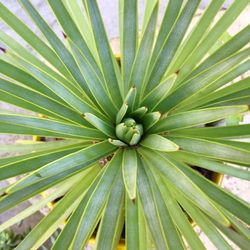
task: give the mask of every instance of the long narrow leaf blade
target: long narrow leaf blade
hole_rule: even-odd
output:
[[[136,196],[137,172],[137,156],[135,151],[133,150],[129,150],[129,149],[124,151],[123,156],[122,168],[123,178],[124,184],[129,197],[131,200],[135,200]]]

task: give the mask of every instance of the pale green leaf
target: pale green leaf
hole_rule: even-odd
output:
[[[171,141],[165,138],[160,135],[156,134],[151,134],[147,136],[139,143],[144,147],[149,148],[153,150],[161,151],[165,152],[178,151],[180,147]]]
[[[131,200],[135,200],[136,196],[137,176],[137,156],[135,151],[130,149],[124,151],[123,156],[122,168],[123,178],[124,184],[129,197]]]

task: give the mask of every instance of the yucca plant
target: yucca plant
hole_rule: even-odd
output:
[[[38,249],[59,227],[63,228],[52,249],[84,249],[92,236],[96,237],[95,248],[104,250],[115,249],[124,234],[127,250],[143,249],[184,249],[188,247],[195,250],[206,249],[192,225],[191,219],[208,237],[217,249],[231,249],[228,239],[242,249],[249,249],[249,237],[250,211],[247,203],[203,176],[197,168],[229,175],[246,180],[250,180],[250,144],[241,138],[250,138],[250,124],[214,127],[207,125],[247,111],[250,103],[250,78],[232,81],[250,69],[250,49],[247,45],[250,37],[249,25],[228,40],[227,30],[248,4],[249,0],[235,0],[221,18],[214,24],[213,20],[223,4],[224,0],[213,0],[193,28],[188,29],[200,4],[200,0],[170,0],[159,28],[157,22],[159,0],[146,1],[143,24],[138,28],[137,0],[123,0],[119,1],[120,33],[120,58],[116,58],[111,49],[96,0],[48,0],[50,6],[63,31],[64,39],[60,39],[28,0],[19,0],[42,34],[42,39],[37,35],[4,5],[0,3],[0,16],[33,50],[27,49],[16,40],[0,30],[0,38],[3,44],[0,62],[0,100],[37,113],[43,116],[26,115],[0,110],[0,133],[32,135],[64,140],[1,146],[1,151],[14,152],[20,155],[1,159],[0,168],[0,180],[22,175],[20,180],[1,189],[0,212],[5,211],[47,190],[51,193],[0,226],[0,231],[29,216],[57,198],[62,197],[51,212],[32,230],[16,249]]]

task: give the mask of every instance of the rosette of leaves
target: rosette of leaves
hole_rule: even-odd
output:
[[[31,2],[27,0],[19,1],[42,34],[42,39],[4,5],[0,3],[0,16],[33,50],[29,50],[7,34],[0,32],[0,38],[4,46],[0,61],[0,100],[43,115],[43,117],[13,113],[2,109],[0,113],[0,133],[31,135],[64,139],[56,141],[1,146],[1,151],[18,152],[18,156],[0,159],[0,180],[25,174],[18,182],[1,189],[0,212],[5,211],[46,190],[53,190],[50,194],[0,226],[1,230],[25,218],[55,199],[63,196],[52,211],[34,228],[16,249],[36,249],[68,219],[52,249],[83,249],[96,231],[96,249],[115,249],[124,230],[127,249],[184,249],[188,246],[192,249],[206,249],[188,219],[189,215],[218,249],[231,249],[227,239],[243,249],[249,248],[249,204],[202,176],[192,166],[233,176],[245,180],[249,180],[250,147],[248,142],[239,140],[250,137],[250,124],[207,128],[206,124],[244,113],[248,110],[250,95],[250,83],[249,78],[232,81],[250,68],[250,49],[247,45],[250,37],[249,25],[229,39],[225,34],[234,21],[247,6],[248,0],[236,0],[215,24],[214,19],[224,1],[213,0],[200,17],[196,25],[190,28],[191,23],[200,4],[200,0],[169,0],[159,30],[157,26],[159,0],[146,1],[142,27],[138,28],[138,2],[125,0],[119,2],[120,34],[120,63],[113,54],[96,0],[49,0],[49,4],[63,31],[64,39],[58,37]]]

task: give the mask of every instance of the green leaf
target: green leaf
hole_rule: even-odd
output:
[[[53,150],[51,151],[56,150],[61,148],[74,146],[78,146],[79,144],[84,147],[86,145],[91,144],[91,142],[89,141],[69,139],[70,140],[60,140],[44,142],[42,141],[20,140],[16,140],[14,144],[1,144],[0,147],[0,152],[3,153],[17,153],[20,155],[36,152],[42,151]],[[0,166],[2,165],[1,163]]]
[[[181,47],[177,52],[177,54],[172,63],[168,71],[169,73],[172,72],[176,72],[182,65],[192,53],[192,52],[199,44],[206,33],[210,28],[212,24],[212,22],[214,18],[220,9],[224,1],[225,0],[218,0],[216,1],[212,1],[201,17],[199,21],[195,27],[193,29]]]
[[[138,39],[138,18],[137,9],[138,1],[136,0],[132,1],[128,0],[122,0],[120,1],[121,7],[121,28],[120,33],[121,43],[120,48],[121,46],[121,68],[123,80],[123,92],[126,94],[129,88],[130,82],[129,83],[133,63],[134,61],[137,49]]]
[[[171,135],[183,135],[191,137],[213,138],[217,139],[218,138],[249,138],[250,136],[250,125],[248,124],[244,124],[240,125],[230,126],[214,127],[210,127],[194,128],[184,129],[176,131],[171,132]]]
[[[215,160],[207,159],[206,157],[202,157],[198,154],[183,151],[179,151],[171,154],[170,155],[174,157],[176,160],[180,161],[180,160],[192,166],[198,166],[209,170],[217,173],[221,173],[236,177],[241,179],[250,180],[250,171],[242,169],[238,166],[230,165],[219,162]]]
[[[99,130],[103,133],[110,137],[114,138],[115,137],[114,132],[114,127],[96,116],[90,113],[84,113],[83,117],[90,123]]]
[[[138,198],[132,201],[128,195],[128,193],[126,193],[125,206],[125,223],[126,229],[125,227],[126,237],[126,245],[127,249],[139,249],[139,220],[138,215],[139,211],[138,206]]]
[[[81,218],[82,214],[86,207],[91,196],[95,189],[103,174],[104,169],[101,169],[99,173],[100,174],[97,174],[95,179],[90,183],[89,187],[80,202],[69,218],[62,231],[61,232],[52,248],[54,250],[64,249],[63,248],[69,249],[73,239],[75,235],[75,231],[78,225]]]
[[[26,173],[37,170],[47,164],[67,155],[75,152],[81,149],[87,145],[81,145],[77,144],[79,145],[72,145],[71,147],[63,148],[58,147],[53,149],[53,148],[49,149],[49,145],[47,151],[42,151],[42,152],[25,155],[20,159],[20,157],[16,157],[6,158],[10,161],[9,162],[4,164],[4,163],[1,158],[0,175],[0,180],[8,179],[8,178]],[[47,144],[49,143],[44,143]]]
[[[183,110],[184,105],[188,106],[199,98],[204,96],[205,93],[210,93],[212,92],[207,92],[209,87],[214,85],[216,80],[221,77],[226,77],[226,73],[234,67],[236,66],[244,60],[250,55],[250,49],[245,49],[235,54],[223,61],[217,64],[205,71],[191,79],[185,82],[178,88],[172,93],[162,102],[157,106],[157,110],[166,112],[175,108],[175,112],[179,109]],[[238,69],[236,72],[236,78],[238,75]]]
[[[207,105],[222,101],[230,100],[231,98],[236,97],[241,93],[243,92],[243,94],[248,91],[249,91],[250,87],[249,86],[250,81],[250,77],[248,77],[244,79],[235,83],[231,84],[228,86],[217,91],[213,92],[206,96],[207,97],[205,101],[205,99],[200,100],[199,103],[200,106],[205,104]]]
[[[110,138],[107,140],[112,144],[118,147],[127,147],[129,146],[125,143],[119,140],[114,140]]]
[[[123,102],[128,104],[128,110],[131,112],[133,109],[135,103],[137,92],[137,90],[135,86],[133,85],[129,90],[124,100],[125,101]]]
[[[75,184],[72,188],[59,202],[54,208],[28,235],[18,246],[17,249],[21,250],[24,249],[28,249],[37,248],[43,244],[53,233],[59,226],[72,212],[76,208],[80,201],[84,193],[95,177],[99,170],[97,166],[90,171],[79,181]]]
[[[243,48],[249,43],[250,37],[250,25],[248,25],[238,33],[234,36],[226,43],[214,53],[205,60],[193,71],[189,77],[190,78],[191,78],[196,75],[214,65],[220,61],[224,60],[225,59]]]
[[[146,0],[144,12],[143,23],[142,28],[142,32],[144,33],[147,26],[153,10],[155,6],[158,1],[159,0]]]
[[[143,105],[149,108],[150,112],[151,110],[155,110],[155,107],[166,97],[173,86],[175,81],[177,77],[177,74],[173,74],[169,77],[168,77],[165,79],[151,91],[148,93],[142,101],[142,105]]]
[[[68,120],[68,122],[73,122],[82,125],[89,126],[89,124],[83,120],[79,113],[73,110],[69,107],[58,102],[44,95],[37,92],[5,80],[0,78],[0,101],[4,101],[29,110],[55,118],[62,120]]]
[[[221,96],[222,98],[227,95],[227,93],[223,93],[223,91],[226,91],[229,87],[234,85],[235,84],[231,84],[228,86],[226,85],[230,82],[231,82],[240,75],[243,74],[250,69],[250,60],[246,60],[246,61],[234,67],[224,75],[216,80],[213,84],[210,84],[207,88],[203,90],[203,95],[196,98],[196,100],[188,105],[182,107],[182,111],[191,109],[195,107],[204,106],[204,102],[205,103],[209,102],[211,97],[211,103],[217,103],[215,102],[217,101],[213,102],[213,95],[215,95],[215,99],[220,98],[220,95],[216,96],[218,91],[218,94],[221,90],[222,91]],[[239,92],[241,89],[239,85],[239,87]],[[228,90],[229,92],[230,94],[230,90]],[[228,100],[227,97],[226,100]]]
[[[0,211],[2,212],[17,205],[22,202],[44,191],[69,178],[77,173],[84,171],[85,169],[82,170],[82,166],[80,165],[63,172],[60,172],[59,174],[51,176],[47,178],[43,178],[40,180],[30,185],[24,187],[13,192],[11,192],[8,196],[8,189],[5,195],[0,199]]]
[[[212,141],[206,139],[202,139],[186,137],[169,137],[170,139],[176,143],[183,149],[189,152],[197,153],[198,154],[211,158],[216,159],[220,159],[228,162],[241,163],[247,165],[249,165],[250,160],[250,156],[249,151],[239,148],[221,143]]]
[[[48,61],[46,64],[37,58],[32,52],[22,45],[17,41],[15,41],[12,37],[0,30],[0,41],[8,48],[5,53],[6,54],[15,54],[21,58],[25,60],[30,62],[37,67],[40,68],[49,74],[57,77],[66,79],[59,74],[52,68]],[[66,75],[65,76],[70,80],[69,84],[70,82],[72,87],[72,81],[75,85],[75,83],[72,77],[69,73],[65,71],[61,73]]]
[[[205,109],[195,110],[184,112],[179,113],[167,116],[168,117],[164,118],[157,123],[152,129],[149,130],[152,132],[162,132],[176,130],[191,127],[208,123],[220,120],[228,116],[240,113],[245,111],[248,110],[248,106],[227,106],[225,107],[218,107]]]
[[[94,225],[96,224],[104,206],[111,189],[112,185],[115,181],[116,178],[118,178],[122,159],[122,155],[119,150],[114,156],[107,167],[106,167],[104,172],[101,178],[91,196],[88,202],[84,211],[83,212],[72,243],[72,248],[74,250],[83,248],[86,245],[87,241],[91,235],[92,230],[94,229]]]
[[[124,206],[124,188],[122,174],[123,173],[119,172],[111,190],[110,195],[105,208],[102,220],[98,229],[98,233],[96,245],[96,250],[104,249],[108,249],[113,250],[117,249],[117,247],[122,231],[124,223],[124,212],[123,214]]]
[[[161,154],[157,152],[154,152],[150,150],[143,149],[137,150],[142,154],[143,158],[152,169],[152,165],[159,170],[162,174],[171,184],[176,186],[186,196],[196,204],[199,204],[200,208],[209,215],[213,218],[217,218],[217,220],[226,225],[229,223],[225,216],[222,213],[212,202],[202,190],[193,182],[181,171],[177,168],[177,163],[169,159],[166,154]]]
[[[183,39],[188,27],[197,8],[199,6],[200,0],[194,0],[192,1],[188,1],[182,11],[175,23],[174,28],[173,26],[171,32],[168,36],[162,47],[158,57],[153,66],[150,70],[149,79],[146,86],[146,90],[150,91],[161,81],[177,50],[180,44]]]
[[[121,107],[116,116],[116,124],[119,124],[122,120],[126,114],[126,113],[128,109],[128,105],[125,101]]]
[[[159,215],[160,220],[164,231],[165,238],[166,238],[169,249],[185,249],[184,246],[183,240],[182,240],[178,231],[165,204],[164,200],[161,194],[157,184],[149,168],[145,167],[145,170],[149,179],[155,201]]]
[[[95,72],[95,68],[93,68],[92,64],[91,66],[84,55],[74,43],[68,38],[67,41],[68,41],[71,48],[74,56],[79,66],[79,68],[85,80],[87,85],[93,96],[101,108],[105,111],[108,116],[114,117],[117,111],[117,109],[111,98],[107,92],[105,86],[101,80]]]
[[[192,109],[198,107],[218,106],[217,102],[218,103],[223,105],[223,101],[229,101],[234,98],[241,97],[245,97],[249,92],[249,78],[244,79],[235,83],[233,83],[228,86],[223,86],[225,83],[229,81],[230,81],[230,73],[228,73],[226,78],[224,82],[223,77],[218,80],[214,85],[215,87],[211,88],[211,89],[210,93],[206,94],[204,98],[204,96],[199,98],[188,106],[183,107],[183,110],[190,109]],[[243,71],[247,71],[247,68],[243,67]],[[241,73],[238,67],[237,74]],[[231,80],[237,76],[233,75],[231,79]],[[210,88],[207,89],[206,92],[208,92]],[[224,88],[220,88],[222,85],[223,87]]]
[[[67,37],[69,37],[73,42],[79,49],[86,59],[88,63],[92,66],[97,75],[102,79],[102,74],[96,59],[93,54],[97,52],[95,46],[92,32],[91,31],[88,20],[85,17],[80,7],[76,1],[70,1],[70,4],[68,1],[52,0],[54,1],[48,0],[49,3],[58,21],[65,32]],[[66,5],[72,11],[74,11],[72,18],[68,11]],[[85,35],[83,39],[82,33]],[[78,27],[76,26],[79,22]],[[79,23],[81,20],[81,24]]]
[[[79,86],[83,89],[86,94],[92,97],[92,93],[90,92],[88,87],[79,69],[77,64],[74,59],[72,55],[67,48],[63,43],[57,36],[55,33],[38,12],[30,2],[24,0],[20,0],[20,1],[34,22],[41,31],[52,47],[60,58],[64,63],[68,70],[74,78]]]
[[[5,114],[0,112],[0,133],[28,134],[29,135],[40,135],[44,136],[61,138],[92,139],[96,140],[97,139],[105,139],[105,135],[95,129],[91,129],[86,127],[74,125],[69,123],[64,122],[60,122],[55,120],[44,118],[40,118],[32,116],[15,114]]]
[[[60,102],[64,101],[50,89],[45,85],[43,84],[34,77],[29,74],[23,70],[1,59],[0,60],[0,73],[16,81],[42,94]]]
[[[78,0],[63,0],[63,3],[67,9],[79,31],[80,31],[82,36],[93,55],[96,60],[99,61],[98,53],[95,45],[94,38],[89,21],[82,11],[82,7],[83,7]],[[72,33],[73,36],[73,33],[70,28],[72,27],[65,26],[68,28],[68,35]],[[61,22],[62,27],[64,22],[64,21],[69,19],[62,20],[64,19],[62,17]],[[59,14],[61,13],[58,13],[58,20],[59,18]]]
[[[77,151],[59,158],[54,161],[50,162],[46,165],[32,173],[15,184],[13,188],[9,190],[11,191],[16,190],[22,187],[30,185],[36,182],[58,174],[61,172],[67,171],[81,165],[81,169],[87,168],[93,163],[110,154],[115,150],[115,147],[106,141],[89,146]]]
[[[250,154],[250,143],[246,141],[247,142],[242,141],[238,141],[223,139],[217,139],[211,138],[208,140],[212,140],[211,141],[223,144],[237,148],[243,150],[248,151]]]
[[[157,21],[159,2],[155,1],[151,12],[150,13],[150,19],[149,19],[145,30],[142,36],[142,38],[137,52],[136,55],[132,69],[130,80],[130,85],[135,85],[137,89],[138,99],[141,94],[141,90],[143,89],[143,81],[146,73],[153,44],[154,40],[155,32]]]
[[[250,239],[250,233],[247,225],[242,222],[239,220],[234,216],[228,212],[225,212],[226,215],[232,224],[231,227],[235,229],[235,231],[236,231],[243,235],[247,238]]]
[[[233,105],[239,105],[244,104],[248,105],[249,103],[250,89],[246,89],[233,94],[227,96],[223,98],[220,98],[220,100],[216,100],[211,103],[207,105],[204,106],[208,107],[220,106]]]
[[[237,232],[235,232],[233,228],[227,227],[224,226],[218,223],[217,221],[213,220],[213,222],[226,237],[231,240],[243,250],[247,250],[248,248],[249,243],[249,239],[247,239],[241,235]]]
[[[3,3],[0,3],[0,16],[3,21],[7,23],[10,27],[14,29],[15,32],[23,38],[26,42],[52,65],[67,76],[70,75],[67,70],[65,66],[58,57],[54,50],[52,49],[44,42],[33,32],[18,18],[17,19],[16,15],[11,12],[5,7]]]
[[[119,80],[119,76],[116,75],[117,71],[115,70],[115,66],[116,62],[114,56],[110,47],[108,39],[100,13],[97,2],[96,0],[85,0],[85,3],[93,31],[98,52],[102,68],[102,71],[106,82],[106,86],[115,104],[116,103],[119,107],[122,103],[121,92],[121,88]]]
[[[140,161],[139,160],[138,169],[138,191],[141,203],[143,208],[144,214],[155,243],[156,248],[159,249],[165,249],[166,244],[165,239],[163,234],[163,230],[160,222],[159,219],[156,207],[156,205],[154,201],[151,189],[149,183],[148,178],[145,172],[144,167]]]
[[[128,196],[131,200],[135,200],[136,196],[136,192],[137,174],[137,156],[135,150],[131,149],[127,149],[129,150],[124,150],[123,155],[122,167],[123,179],[126,190],[128,194]]]
[[[226,32],[224,32],[217,42],[210,48],[207,54],[210,55],[211,55],[216,51],[222,46],[224,45],[224,43],[228,42],[232,37],[227,30]]]
[[[152,249],[152,243],[153,245],[152,237],[151,233],[147,224],[147,223],[143,209],[142,205],[139,199],[138,200],[138,222],[139,230],[138,234],[139,240],[139,250],[150,249]]]
[[[85,96],[81,96],[77,95],[73,89],[66,86],[62,82],[58,82],[54,77],[52,77],[29,63],[21,59],[19,61],[26,71],[37,79],[39,80],[38,84],[42,84],[41,83],[47,87],[60,97],[67,103],[76,110],[81,113],[88,112],[96,113],[100,114],[102,112],[98,112],[95,107],[92,103],[90,105],[88,99],[86,100]],[[103,115],[101,115],[105,117],[107,116]]]
[[[143,123],[143,127],[146,132],[148,130],[153,126],[159,121],[161,117],[161,113],[159,112],[151,112],[153,113],[149,113],[144,116]]]
[[[193,182],[203,190],[210,199],[212,199],[215,204],[217,203],[218,204],[227,211],[243,221],[248,224],[250,223],[250,219],[248,215],[250,210],[249,204],[232,194],[226,191],[222,188],[210,181],[205,178],[192,169],[188,166],[179,162],[179,163],[175,165],[184,173],[189,177],[192,182]]]
[[[148,109],[148,108],[144,106],[142,107],[141,107],[135,110],[130,114],[132,117],[136,117],[136,118],[140,119],[147,113]]]
[[[204,214],[179,192],[171,186],[171,190],[178,201],[185,210],[197,224],[200,228],[206,235],[211,241],[214,245],[216,247],[219,249],[225,249],[229,250],[232,248],[231,247],[228,242],[224,239],[220,232],[217,229],[212,223],[209,217],[208,219]]]
[[[163,180],[161,176],[155,169],[151,168],[152,173],[153,172],[155,180],[158,186],[165,203],[171,217],[174,223],[180,232],[184,237],[191,249],[200,249],[205,250],[204,246],[199,237],[194,230],[187,216],[175,199],[173,196],[172,191],[171,193],[165,179],[163,183]]]
[[[207,53],[208,51],[214,44],[231,25],[240,14],[245,8],[249,2],[248,0],[238,0],[237,2],[233,2],[233,3],[230,7],[217,23],[213,27],[210,31],[206,33],[199,45],[192,51],[192,53],[186,61],[184,65],[180,71],[178,81],[181,82],[184,78],[190,74],[195,67],[204,57]]]
[[[60,184],[57,186],[55,188],[54,192],[42,199],[31,205],[27,208],[12,217],[0,225],[0,230],[1,232],[6,229],[14,225],[30,216],[38,211],[39,211],[48,204],[61,197],[65,194],[74,183],[71,178],[70,183],[66,181],[66,183],[64,184]]]
[[[151,134],[147,136],[146,137],[146,138],[141,141],[140,144],[141,145],[147,148],[149,148],[153,150],[162,151],[166,152],[177,151],[179,150],[179,146],[174,143],[171,141],[157,134]]]
[[[150,63],[150,68],[152,68],[159,55],[164,44],[168,38],[169,34],[171,33],[171,29],[173,28],[176,21],[181,10],[183,2],[183,0],[169,0],[166,8],[162,22],[160,28],[155,44]]]

